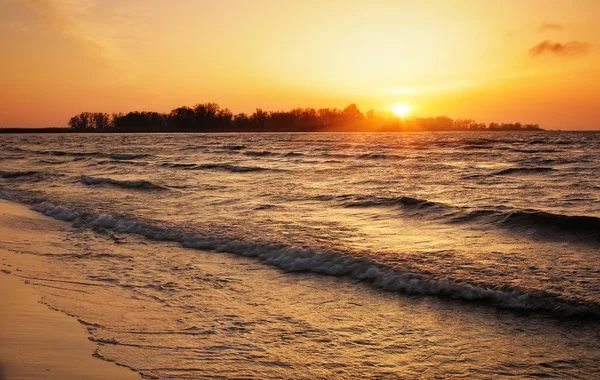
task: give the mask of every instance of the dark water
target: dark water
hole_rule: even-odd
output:
[[[270,354],[269,364],[239,364],[236,374],[222,372],[243,354],[213,358],[214,372],[226,377],[249,377],[456,376],[469,373],[468,377],[525,376],[588,377],[598,371],[598,318],[600,314],[600,133],[464,133],[346,134],[166,134],[128,135],[0,135],[0,189],[2,197],[31,205],[34,210],[71,223],[75,228],[71,239],[113,256],[106,260],[91,260],[76,250],[53,263],[61,268],[77,266],[77,276],[103,284],[126,304],[136,303],[138,320],[153,316],[165,330],[182,332],[163,318],[205,331],[206,326],[186,325],[184,314],[202,307],[188,300],[198,296],[198,284],[217,283],[202,293],[213,298],[215,288],[239,282],[250,288],[249,295],[234,287],[228,295],[237,303],[247,295],[259,306],[246,305],[223,316],[218,297],[208,307],[217,322],[236,314],[239,329],[221,330],[219,339],[253,335],[230,345]],[[193,360],[214,355],[205,345],[192,357],[159,347],[172,347],[167,339],[146,334],[144,344],[125,334],[119,320],[95,314],[97,331],[104,355],[158,377],[208,377]],[[325,308],[326,321],[320,323],[313,314],[303,321],[287,320],[307,313],[330,298],[334,289],[343,307]],[[322,366],[301,376],[305,363],[330,361],[336,351],[342,355],[333,366]],[[188,275],[198,264],[214,261],[208,280]],[[516,364],[504,356],[517,341],[522,350]],[[336,326],[335,317],[352,324],[347,330],[322,333]],[[154,354],[167,359],[162,365],[145,363],[143,358]],[[290,364],[284,360],[297,350],[307,357]],[[139,311],[158,301],[159,316]],[[286,336],[294,336],[292,347],[280,348]],[[293,271],[337,276],[292,276]],[[61,306],[85,314],[74,301]],[[284,319],[268,320],[275,307]],[[448,312],[455,319],[440,324],[439,318]],[[396,350],[415,353],[399,361]],[[145,323],[136,332],[152,330],[153,323]],[[345,347],[340,337],[360,341]],[[412,331],[395,343],[399,331]],[[287,286],[284,296],[272,290]],[[308,294],[297,288],[310,285]],[[504,365],[491,358],[503,357]]]

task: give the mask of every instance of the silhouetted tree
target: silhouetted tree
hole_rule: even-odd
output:
[[[71,117],[68,123],[69,127],[73,129],[82,130],[88,128],[87,121],[84,117],[84,113]]]
[[[112,121],[108,113],[95,113],[94,115],[93,113],[93,118],[94,128],[99,129],[105,129],[113,127]]]
[[[342,112],[343,117],[348,121],[356,121],[363,120],[364,116],[355,104],[350,104],[352,105],[347,106]]]
[[[188,129],[192,129],[194,124],[195,114],[194,110],[188,107],[184,106],[175,109],[170,112],[168,119],[169,123],[169,127],[183,130]]]
[[[241,113],[234,116],[228,108],[223,109],[216,103],[196,104],[193,108],[184,106],[174,109],[169,114],[154,112],[142,112],[116,113],[112,114],[84,112],[71,118],[68,123],[71,128],[80,131],[94,130],[105,131],[111,130],[124,132],[131,131],[262,131],[298,131],[305,132],[330,130],[335,131],[464,131],[470,130],[511,131],[525,130],[530,131],[542,130],[537,124],[505,123],[491,123],[487,126],[470,119],[452,119],[446,116],[440,116],[433,118],[401,118],[390,111],[369,110],[365,115],[353,103],[342,110],[326,108],[316,110],[312,108],[296,108],[289,111],[265,111],[259,108],[251,115]]]
[[[71,128],[79,130],[94,129],[106,129],[112,127],[112,121],[110,117],[107,113],[100,113],[84,112],[71,118],[68,123]]]

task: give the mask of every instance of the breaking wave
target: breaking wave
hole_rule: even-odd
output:
[[[383,290],[408,294],[434,296],[484,304],[507,309],[522,311],[537,311],[559,316],[596,317],[600,316],[600,304],[594,301],[576,298],[569,298],[543,290],[530,291],[515,287],[467,283],[438,278],[428,274],[411,272],[377,262],[372,259],[313,247],[297,247],[268,243],[261,244],[256,242],[210,236],[201,236],[174,225],[149,221],[145,221],[107,214],[82,213],[61,205],[55,205],[49,202],[34,204],[33,209],[46,215],[82,226],[107,229],[123,233],[137,234],[153,240],[179,242],[183,247],[222,252],[226,252],[255,258],[266,264],[272,265],[290,272],[310,272],[335,276],[341,276],[368,283],[375,287]]]

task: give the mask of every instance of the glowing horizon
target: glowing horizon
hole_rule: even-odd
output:
[[[321,4],[266,1],[182,1],[171,4],[156,0],[103,1],[85,0],[7,0],[0,4],[0,45],[4,56],[0,81],[0,127],[30,127],[65,126],[70,116],[82,111],[123,112],[134,110],[167,112],[180,106],[214,101],[236,112],[252,112],[257,108],[276,110],[300,107],[341,108],[355,102],[363,112],[369,109],[389,110],[398,105],[408,105],[410,117],[448,116],[482,121],[538,123],[548,129],[600,129],[600,75],[600,2],[585,0],[549,4],[540,0],[524,3],[514,0],[491,4],[467,0],[448,4],[440,0],[421,4],[405,1],[379,1],[372,5],[357,1],[334,1]]]

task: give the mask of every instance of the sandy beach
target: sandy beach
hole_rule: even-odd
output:
[[[19,261],[31,259],[0,248],[0,302],[2,306],[0,310],[0,380],[30,379],[140,379],[138,374],[126,368],[92,357],[97,346],[89,340],[85,327],[74,319],[41,303],[41,297],[34,286],[28,284],[28,280],[21,278],[19,270]],[[47,219],[23,206],[0,200],[0,235],[5,239],[18,233],[18,228],[11,228],[16,218],[25,217],[43,222]]]

